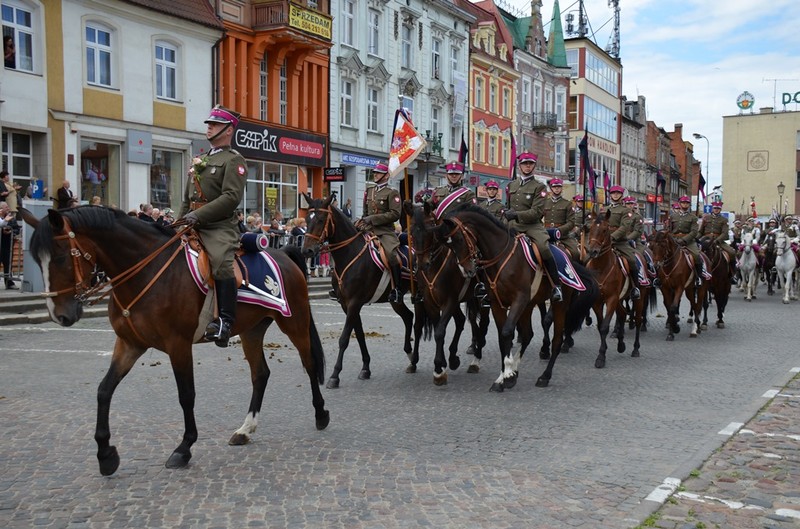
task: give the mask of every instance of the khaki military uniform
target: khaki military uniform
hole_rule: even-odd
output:
[[[695,263],[700,263],[699,249],[696,243],[698,231],[698,218],[690,211],[685,212],[681,211],[673,211],[670,215],[670,232],[675,238],[683,240],[686,244],[686,247],[695,259]]]
[[[438,211],[436,217],[440,219],[460,206],[466,204],[477,204],[476,196],[473,191],[461,185],[452,187],[448,185],[436,187],[429,201],[435,210],[443,200],[453,193],[464,190],[461,194],[446,207],[442,211]]]
[[[613,203],[606,208],[610,213],[608,220],[610,228],[612,231],[610,236],[613,248],[627,259],[632,268],[630,273],[635,274],[638,268],[635,256],[635,251],[629,242],[631,240],[638,241],[641,235],[641,227],[635,220],[635,215],[642,219],[637,213],[629,209],[621,203]]]
[[[379,238],[387,257],[391,259],[400,244],[398,236],[395,231],[394,224],[399,220],[401,213],[401,202],[399,192],[386,184],[371,187],[366,191],[364,214],[362,220],[372,225],[372,233]]]
[[[547,229],[559,229],[561,238],[560,241],[563,246],[567,248],[572,258],[579,259],[579,252],[577,242],[573,234],[575,226],[575,214],[571,202],[560,196],[552,195],[545,200],[543,220],[544,227]]]
[[[785,227],[784,231],[786,235],[789,239],[797,239],[800,235],[800,231],[797,226],[792,224],[786,227]]]
[[[499,220],[502,218],[503,204],[499,199],[486,199],[478,204],[485,209]]]
[[[728,219],[721,214],[711,214],[704,215],[702,225],[699,230],[700,237],[706,236],[710,237],[717,245],[732,257],[735,257],[735,250],[726,242],[729,232]]]
[[[532,176],[528,179],[517,178],[508,185],[508,197],[510,209],[516,211],[518,215],[516,219],[509,221],[509,226],[521,233],[525,233],[536,245],[543,260],[552,260],[552,254],[548,245],[549,238],[542,221],[548,193],[544,184],[538,181]]]
[[[742,229],[743,228],[734,226],[731,230],[733,235],[732,243],[735,245],[741,242]]]
[[[212,274],[215,279],[227,279],[234,278],[233,263],[240,236],[238,228],[238,221],[235,211],[243,199],[247,170],[245,159],[236,151],[227,146],[213,149],[204,158],[206,165],[202,168],[195,167],[195,173],[187,180],[180,216],[194,210],[199,220],[195,227],[208,254],[212,270]]]

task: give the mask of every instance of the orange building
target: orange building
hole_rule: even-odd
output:
[[[322,196],[323,170],[328,165],[329,121],[329,52],[331,47],[332,27],[329,1],[250,0],[246,1],[222,0],[218,6],[225,28],[225,35],[216,48],[214,101],[241,113],[242,118],[232,146],[248,160],[248,179],[245,195],[246,212],[257,211],[267,220],[279,212],[287,219],[298,215],[304,204],[299,203],[299,194],[309,191],[316,196]]]

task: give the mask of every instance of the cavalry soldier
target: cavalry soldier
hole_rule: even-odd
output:
[[[452,211],[459,206],[465,204],[477,204],[475,193],[471,190],[463,186],[462,182],[464,170],[464,165],[459,162],[450,162],[446,167],[448,184],[435,188],[429,202],[435,207],[434,213],[435,219],[440,219],[447,213]]]
[[[761,231],[759,227],[755,218],[750,217],[746,219],[745,225],[743,228],[743,233],[752,233],[754,243],[758,243],[760,239]]]
[[[783,220],[784,224],[784,231],[787,237],[793,242],[800,242],[798,239],[800,239],[800,232],[797,225],[793,223],[794,220],[792,216],[786,215]]]
[[[400,242],[394,227],[395,222],[399,220],[401,213],[401,200],[398,191],[389,186],[389,170],[386,164],[379,162],[375,166],[372,172],[374,185],[365,191],[364,200],[364,216],[356,221],[355,226],[361,231],[369,231],[378,237],[384,250],[390,269],[393,288],[388,297],[388,302],[399,302],[402,298],[402,293],[400,289],[401,268],[398,252]]]
[[[691,201],[689,197],[684,195],[679,198],[679,202],[680,210],[671,212],[670,219],[670,230],[672,235],[676,238],[679,245],[686,247],[693,257],[695,266],[695,282],[696,286],[700,286],[702,279],[702,275],[705,269],[704,262],[701,257],[699,249],[696,243],[698,231],[698,219],[690,210]]]
[[[543,219],[544,225],[547,230],[552,230],[556,229],[560,231],[560,242],[568,251],[572,259],[579,259],[579,252],[576,240],[573,233],[575,226],[575,213],[570,201],[562,197],[563,181],[557,178],[552,178],[549,183],[551,191],[549,198],[545,202]]]
[[[733,222],[733,226],[730,231],[730,236],[731,244],[734,246],[738,245],[741,241],[742,228],[742,224],[741,220],[737,219]]]
[[[728,221],[726,217],[721,214],[722,202],[716,201],[712,203],[712,213],[704,216],[702,224],[699,231],[699,235],[710,239],[729,255],[729,263],[732,277],[736,275],[736,252],[726,241],[728,234]]]
[[[588,211],[584,212],[584,197],[581,195],[574,195],[573,200],[575,205],[574,210],[575,214],[576,232],[576,236],[581,242],[581,256],[585,252],[586,234],[590,228],[594,218],[592,211]]]
[[[774,218],[770,218],[767,224],[761,235],[760,239],[758,242],[763,245],[766,240],[768,235],[774,234],[774,232],[778,230],[778,219]]]
[[[488,198],[479,204],[498,219],[502,218],[502,214],[503,206],[501,201],[497,197],[499,188],[499,184],[495,180],[490,180],[484,185],[488,196]]]
[[[508,208],[503,212],[505,219],[509,221],[509,226],[521,233],[525,233],[537,247],[553,288],[551,299],[556,302],[563,300],[556,265],[548,244],[549,238],[542,221],[547,195],[546,186],[534,177],[535,164],[538,158],[535,154],[524,152],[517,157],[521,173],[520,177],[512,181],[508,187]]]
[[[209,258],[216,296],[218,318],[209,323],[205,331],[204,339],[215,342],[218,347],[227,347],[235,316],[238,286],[235,279],[233,264],[240,237],[236,212],[243,197],[247,174],[245,158],[230,147],[234,132],[239,123],[239,114],[217,104],[211,111],[205,122],[207,126],[206,136],[212,148],[207,155],[194,158],[184,194],[181,215],[187,225],[196,229],[199,234]]]
[[[624,205],[621,200],[625,190],[620,186],[613,186],[609,188],[610,202],[606,209],[608,213],[608,221],[611,232],[611,242],[614,249],[625,258],[629,265],[631,280],[631,285],[630,299],[634,300],[640,298],[640,292],[638,288],[638,274],[639,266],[634,251],[635,242],[641,235],[641,227],[634,226],[634,213]],[[633,239],[628,238],[635,234]],[[631,240],[635,241],[632,246]]]
[[[628,196],[623,199],[623,202],[633,214],[631,222],[632,226],[632,230],[628,235],[628,241],[634,241],[633,247],[636,254],[638,255],[642,262],[647,264],[649,273],[653,276],[657,275],[652,262],[645,254],[646,240],[644,236],[644,218],[639,212],[637,199],[633,196]]]

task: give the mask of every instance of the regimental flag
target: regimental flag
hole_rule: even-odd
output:
[[[699,195],[702,197],[704,204],[706,200],[705,188],[706,182],[702,174],[702,172],[699,173],[698,184],[698,191]]]
[[[469,163],[468,154],[469,156],[469,148],[467,143],[466,143],[463,130],[462,131],[461,144],[458,157],[458,162],[464,165],[465,169],[468,169]]]
[[[413,162],[417,157],[425,148],[426,142],[422,135],[415,128],[411,120],[403,109],[398,109],[396,112],[388,164],[390,179],[401,174],[400,180],[404,177],[403,169]]]
[[[516,142],[514,138],[513,131],[511,131],[510,136],[510,150],[511,156],[509,174],[509,178],[513,180],[516,178],[516,166],[517,150],[517,146]]]
[[[589,161],[588,146],[588,131],[585,131],[584,138],[579,142],[579,147],[581,163],[581,172],[579,180],[579,183],[584,184],[590,193],[593,203],[596,203],[596,175]]]
[[[603,183],[605,202],[607,206],[610,202],[609,192],[611,185],[610,178],[605,166],[604,164],[603,169]]]
[[[663,175],[660,170],[657,170],[657,192],[660,187],[660,194],[662,197],[665,193],[666,179]]]

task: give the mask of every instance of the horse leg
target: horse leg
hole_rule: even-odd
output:
[[[169,457],[165,465],[168,468],[181,468],[186,467],[192,456],[190,449],[197,439],[197,429],[194,415],[195,391],[191,344],[186,343],[186,350],[181,349],[177,353],[173,352],[169,353],[172,368],[178,389],[179,400],[184,416],[185,429],[182,441]]]
[[[362,360],[366,359],[367,367],[369,363],[369,357],[363,332],[361,325],[360,314],[361,305],[353,305],[347,307],[346,318],[338,343],[339,349],[336,362],[331,375],[326,385],[327,389],[334,389],[339,387],[340,381],[339,376],[343,366],[343,355],[348,346],[351,335],[356,326],[356,321],[360,330],[356,330],[356,336],[362,355]]]
[[[517,349],[510,357],[511,361],[506,370],[511,370],[511,375],[505,378],[504,384],[507,389],[511,389],[515,386],[518,379],[519,369],[520,364],[525,351],[533,338],[533,330],[531,320],[532,313],[534,306],[530,303],[523,311],[517,321]]]
[[[449,349],[448,363],[450,370],[457,370],[460,366],[460,359],[458,355],[458,345],[466,323],[466,317],[460,307],[459,303],[455,302],[450,310],[455,324],[455,331]]]
[[[97,395],[98,404],[95,440],[98,446],[97,456],[101,474],[105,476],[111,475],[119,468],[120,458],[116,447],[110,444],[110,433],[109,416],[111,399],[117,386],[130,370],[138,359],[144,354],[147,348],[136,347],[118,337],[115,343],[111,364],[106,374],[99,385]]]
[[[697,337],[700,332],[700,310],[702,299],[705,295],[705,283],[699,287],[692,287],[686,291],[687,298],[689,301],[695,315],[693,319],[690,323],[692,324],[692,329],[690,333],[690,337]]]
[[[611,315],[613,317],[614,311],[610,308],[618,301],[616,297],[612,297],[607,300],[600,299],[595,303],[594,308],[595,315],[598,322],[598,330],[600,337],[601,344],[595,362],[595,367],[599,369],[604,368],[606,363],[607,337],[609,332]],[[604,305],[606,312],[605,316],[603,312]]]
[[[482,350],[486,342],[486,337],[490,320],[489,315],[489,309],[485,308],[480,308],[478,322],[475,322],[475,315],[471,316],[472,336],[472,346],[471,346],[473,357],[467,372],[472,374],[480,372],[480,363],[482,359]]]
[[[370,361],[371,359],[368,352],[362,321],[359,313],[353,327],[362,356],[362,367],[357,378],[360,380],[367,380],[371,378]]]
[[[617,352],[622,353],[626,351],[626,346],[624,341],[625,325],[625,321],[627,318],[627,312],[623,304],[619,304],[617,308],[616,326]]]
[[[434,318],[435,323],[434,332],[435,347],[434,370],[434,384],[438,386],[447,385],[447,375],[446,371],[447,363],[445,359],[444,348],[444,341],[446,333],[447,324],[450,317],[445,318],[442,314]]]
[[[249,443],[251,434],[256,430],[264,396],[270,373],[263,350],[263,339],[267,329],[271,323],[272,319],[268,319],[245,332],[240,333],[241,344],[250,368],[252,388],[252,394],[249,409],[244,422],[240,428],[235,431],[227,444],[231,445],[244,445]]]
[[[424,303],[418,303],[414,305],[415,316],[413,329],[414,335],[414,342],[412,352],[408,357],[410,363],[407,367],[405,372],[409,374],[416,373],[417,367],[419,360],[419,348],[422,340],[424,321],[419,313],[426,310]]]
[[[703,301],[702,305],[703,309],[703,316],[702,321],[700,327],[701,330],[707,330],[708,317],[707,316],[708,308],[710,305],[710,300],[708,295],[703,297]]]
[[[540,349],[539,356],[540,359],[549,359],[550,357],[551,344],[550,335],[550,329],[552,322],[552,318],[549,313],[545,303],[541,303],[537,305],[540,312],[540,322],[543,332],[542,345]]]
[[[540,375],[535,384],[536,387],[548,387],[551,379],[554,365],[562,349],[566,312],[568,309],[569,304],[566,300],[556,308],[551,308],[551,315],[554,329],[553,338],[552,353],[544,372]]]
[[[647,309],[647,302],[646,298],[643,294],[634,304],[634,311],[633,315],[634,321],[634,335],[633,349],[630,357],[640,357],[640,332],[643,321],[643,315]]]
[[[496,325],[498,336],[498,343],[500,351],[501,367],[501,374],[490,387],[490,391],[497,392],[503,392],[505,388],[504,383],[504,373],[506,361],[509,358],[511,346],[513,342],[514,324],[506,310],[498,306],[492,305],[492,312]]]
[[[397,314],[401,317],[404,323],[404,342],[403,349],[407,356],[412,353],[411,338],[412,330],[414,319],[414,313],[406,306],[404,302],[392,303],[390,304],[395,312]]]

